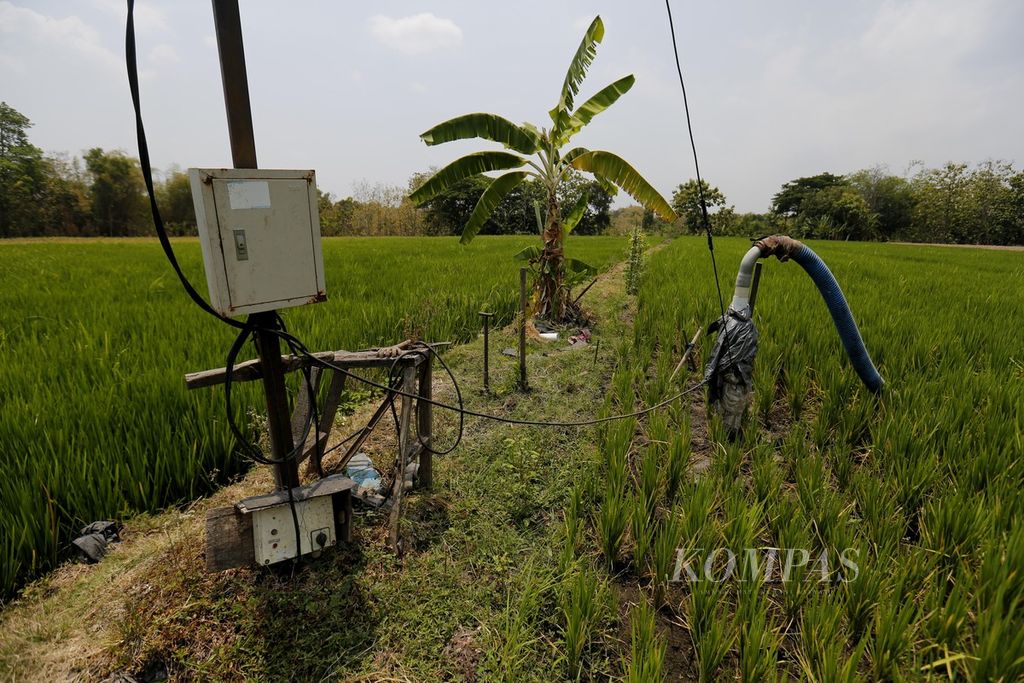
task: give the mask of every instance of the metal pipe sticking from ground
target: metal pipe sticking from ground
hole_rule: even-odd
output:
[[[718,336],[705,370],[705,376],[709,389],[709,401],[716,412],[720,414],[727,429],[734,435],[740,431],[753,397],[753,366],[757,350],[758,334],[752,318],[753,305],[756,299],[760,259],[774,254],[782,262],[792,259],[800,265],[814,282],[827,306],[850,361],[865,386],[874,393],[881,392],[884,382],[871,360],[847,302],[836,280],[823,261],[807,246],[785,235],[775,235],[758,240],[743,257],[737,276],[733,298],[725,317],[713,322],[708,332],[717,331]]]

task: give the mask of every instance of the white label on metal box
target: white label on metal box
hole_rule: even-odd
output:
[[[230,209],[265,209],[271,207],[269,185],[268,181],[260,180],[233,180],[227,182]]]

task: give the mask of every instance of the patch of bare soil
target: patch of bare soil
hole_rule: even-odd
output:
[[[665,656],[663,666],[665,680],[678,681],[698,681],[698,673],[696,667],[696,656],[690,632],[684,621],[682,606],[685,592],[680,586],[670,586],[666,606],[656,611],[656,626],[659,636],[665,644]],[[631,614],[633,607],[642,600],[650,600],[634,581],[616,582],[618,611],[618,625],[615,636],[616,640],[622,643],[622,651],[628,652],[631,639]]]
[[[480,632],[480,627],[473,629],[462,627],[455,632],[444,650],[444,656],[452,663],[454,670],[458,672],[462,679],[468,683],[474,683],[477,679],[477,665],[482,652],[478,644]]]

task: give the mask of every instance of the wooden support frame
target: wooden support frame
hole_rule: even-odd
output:
[[[401,389],[404,393],[401,398],[401,409],[399,425],[398,446],[398,451],[394,473],[393,489],[391,498],[392,502],[389,539],[393,550],[397,555],[401,552],[399,528],[403,495],[405,486],[405,475],[411,443],[411,420],[413,400],[410,395],[414,393],[416,377],[416,367],[410,367],[403,368]]]
[[[425,345],[410,344],[403,348],[400,356],[385,356],[374,350],[354,352],[342,351],[323,352],[312,355],[341,368],[400,368],[402,375],[399,444],[396,456],[390,525],[390,543],[397,553],[401,548],[399,532],[406,466],[418,459],[418,476],[420,488],[432,488],[432,403],[432,351]],[[306,477],[321,474],[323,465],[318,459],[327,444],[346,383],[346,373],[316,364],[307,357],[281,356],[282,373],[309,368],[308,379],[304,372],[289,423],[293,437],[293,446],[298,446],[311,416],[310,385],[315,397],[327,382],[323,408],[315,429],[310,425],[296,463],[307,460]],[[256,499],[248,499],[233,506],[208,510],[206,521],[207,543],[206,563],[208,572],[255,564],[255,553],[250,502]],[[340,542],[351,542],[352,512],[352,495],[356,488],[351,484],[324,495],[332,495],[336,519],[336,535]],[[369,422],[340,458],[332,461],[332,470],[340,470],[358,450],[373,429],[388,412],[395,397],[394,393],[386,396]],[[227,374],[224,368],[186,374],[186,386],[191,389],[222,384]],[[258,381],[263,378],[259,360],[236,364],[231,381]],[[341,480],[353,484],[350,480],[337,474],[292,490],[297,500],[308,496],[307,492],[330,480]],[[268,500],[285,495],[287,491],[256,497]]]

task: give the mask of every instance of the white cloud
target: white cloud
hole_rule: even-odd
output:
[[[159,44],[150,51],[148,57],[151,62],[160,65],[164,65],[177,63],[181,61],[177,52],[173,46],[166,44]]]
[[[415,93],[420,94],[426,93],[428,89],[426,85],[420,82],[414,82],[410,84],[410,90]]]
[[[453,21],[438,17],[429,12],[395,19],[381,14],[369,18],[369,29],[372,36],[382,44],[407,55],[419,55],[438,50],[455,48],[462,44],[462,31]]]
[[[58,46],[70,48],[82,55],[107,66],[122,68],[121,61],[114,53],[104,46],[97,31],[75,15],[59,19],[41,14],[31,9],[17,6],[5,0],[0,3],[0,34],[12,34],[29,41],[49,46]]]
[[[867,52],[882,58],[896,58],[909,59],[926,55],[931,58],[939,54],[950,60],[954,60],[971,51],[984,42],[989,23],[990,9],[989,2],[965,2],[946,0],[942,2],[926,2],[919,0],[898,3],[888,0],[879,8],[872,25],[862,36],[861,41]]]

